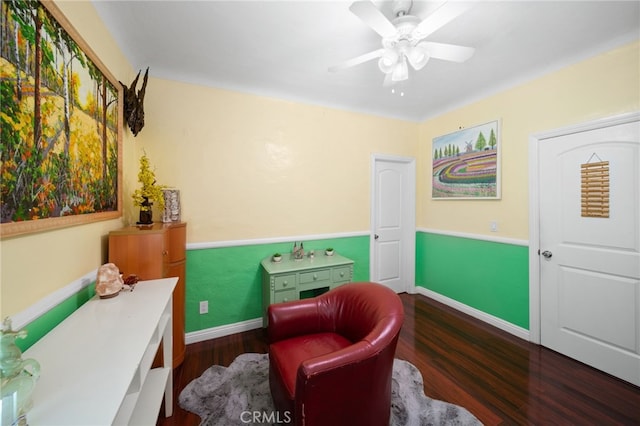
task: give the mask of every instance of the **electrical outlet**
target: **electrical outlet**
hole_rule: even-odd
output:
[[[490,224],[490,231],[493,232],[497,232],[498,230],[498,226],[497,221],[491,221]]]
[[[204,314],[208,313],[208,301],[200,301],[199,308],[199,312],[200,314]]]

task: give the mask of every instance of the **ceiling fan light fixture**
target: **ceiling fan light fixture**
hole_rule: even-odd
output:
[[[409,49],[407,54],[407,58],[412,67],[416,70],[420,70],[426,65],[430,58],[429,52],[426,48],[423,43],[419,43],[418,45],[414,46]]]
[[[394,0],[393,10],[395,18],[390,19],[370,0],[356,0],[348,9],[381,37],[382,48],[357,57],[336,66],[330,67],[330,71],[339,70],[366,62],[373,59],[377,59],[379,69],[386,75],[382,86],[387,87],[393,84],[404,81],[409,79],[408,62],[414,70],[418,71],[425,67],[431,58],[456,62],[464,62],[474,53],[473,48],[451,44],[421,41],[472,7],[463,2],[455,0],[445,0],[428,16],[423,19],[411,14],[413,0]]]
[[[398,62],[398,56],[399,58],[398,52],[393,49],[385,49],[385,51],[378,61],[379,68],[382,72],[386,74],[392,72]]]
[[[391,78],[393,82],[403,81],[408,79],[408,69],[406,59],[403,55],[401,62],[400,60],[395,67],[392,72]]]

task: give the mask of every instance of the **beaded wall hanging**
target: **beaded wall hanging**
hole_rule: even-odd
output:
[[[608,218],[610,210],[609,200],[610,188],[609,161],[602,161],[594,152],[587,163],[581,165],[581,217],[587,217]],[[591,162],[595,157],[599,161]]]

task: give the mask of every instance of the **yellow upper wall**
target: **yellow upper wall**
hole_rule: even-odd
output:
[[[47,296],[99,267],[106,259],[106,236],[110,230],[120,227],[123,223],[117,219],[2,240],[0,244],[0,318],[20,312]],[[100,20],[90,1],[72,2],[65,1],[55,3],[85,41],[115,77],[124,81],[131,81],[133,73],[131,67]],[[123,145],[124,173],[125,179],[129,177],[127,171],[136,166],[132,153],[131,134],[125,130]]]
[[[369,229],[370,205],[370,166],[372,152],[415,157],[418,127],[415,123],[372,116],[152,78],[147,87],[143,147],[155,167],[158,182],[181,189],[182,219],[188,222],[188,241],[205,242],[343,232],[365,231]]]
[[[511,89],[420,123],[418,158],[418,204],[417,223],[419,227],[520,239],[528,239],[528,148],[530,135],[603,117],[640,110],[640,42],[630,44],[565,68]],[[496,119],[501,119],[502,200],[431,200],[431,156],[432,138]],[[495,220],[498,224],[498,233],[490,232],[490,222]]]
[[[359,231],[369,229],[370,168],[372,152],[418,158],[418,226],[474,233],[488,233],[489,220],[498,220],[501,237],[527,238],[528,138],[530,134],[594,118],[640,109],[638,43],[634,43],[459,109],[418,124],[163,80],[151,76],[145,97],[146,126],[135,139],[125,129],[123,151],[125,223],[135,222],[138,211],[132,207],[130,194],[137,186],[138,158],[144,149],[155,167],[159,182],[181,189],[183,219],[189,222],[188,242],[202,242]],[[1,316],[16,314],[106,262],[107,232],[123,225],[120,219],[3,240],[1,244]],[[503,196],[501,201],[430,201],[430,148],[432,137],[497,118],[502,120]],[[135,74],[99,19],[90,1],[63,2],[56,4],[110,70],[119,80],[130,83]]]

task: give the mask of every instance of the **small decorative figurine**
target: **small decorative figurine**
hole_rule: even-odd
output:
[[[300,260],[304,258],[304,250],[303,243],[301,242],[299,247],[298,248],[297,243],[294,243],[293,254],[294,260]]]
[[[32,404],[31,397],[40,373],[40,364],[33,359],[21,359],[22,352],[15,344],[15,338],[23,338],[27,335],[25,330],[17,331],[12,330],[11,319],[8,317],[3,320],[0,332],[0,395],[2,403],[0,411],[2,425],[27,425],[26,415]]]

